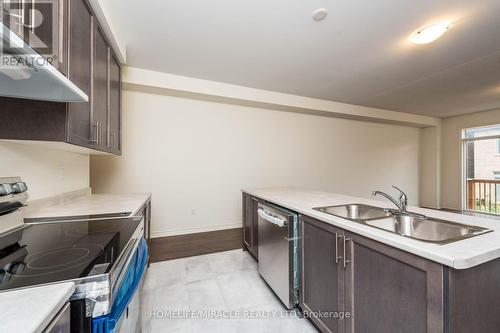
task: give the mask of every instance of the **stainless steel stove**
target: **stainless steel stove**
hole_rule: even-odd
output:
[[[109,322],[112,322],[113,329],[118,332],[122,321],[128,319],[122,317],[125,308],[131,301],[140,296],[140,290],[147,260],[147,247],[143,238],[144,232],[143,217],[123,217],[121,212],[116,216],[92,216],[92,220],[85,216],[58,218],[50,218],[23,220],[22,209],[28,198],[26,185],[18,178],[0,178],[0,291],[29,287],[66,281],[73,281],[77,288],[71,298],[72,332],[108,332]],[[15,184],[19,184],[17,193],[12,189],[16,188]],[[130,295],[130,290],[139,292]]]

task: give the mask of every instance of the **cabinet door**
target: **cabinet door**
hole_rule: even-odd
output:
[[[496,259],[467,269],[456,270],[451,268],[447,269],[448,276],[447,280],[449,287],[448,297],[449,301],[448,316],[447,320],[448,328],[448,332],[471,333],[498,333],[500,329],[500,283],[498,282],[500,278],[500,259]]]
[[[242,207],[243,229],[243,241],[244,245],[248,250],[252,245],[252,225],[251,202],[251,198],[248,194],[243,194],[242,199]]]
[[[92,49],[92,36],[93,18],[89,9],[86,5],[84,0],[69,0],[69,18],[71,28],[69,34],[69,61],[68,78],[89,96],[89,102],[68,103],[68,119],[67,142],[87,147],[92,147],[96,139],[91,136],[94,132],[91,128],[91,103],[92,97],[91,90],[92,73],[91,69]]]
[[[49,60],[50,64],[67,76],[67,48],[68,0],[32,0],[27,3],[28,11],[28,17],[29,23],[25,30],[29,45]]]
[[[343,306],[344,271],[340,257],[341,253],[340,243],[342,231],[334,227],[305,216],[302,219],[302,277],[301,306],[304,312],[315,313],[333,313],[342,311]],[[337,333],[343,331],[343,320],[337,319],[333,315],[328,318],[316,318],[312,315],[311,318],[322,332],[332,332]]]
[[[109,77],[109,121],[108,146],[111,152],[117,154],[121,154],[121,75],[119,62],[118,62],[111,49],[110,48]]]
[[[349,232],[345,232],[347,246],[346,255],[348,262],[346,269],[345,302],[345,310],[351,312],[352,319],[346,321],[346,332],[356,332],[385,333],[389,332],[408,333],[426,333],[443,332],[443,270],[441,265]]]
[[[250,205],[250,210],[251,230],[252,228],[251,236],[252,234],[251,250],[254,254],[255,257],[258,258],[258,212],[257,214],[258,209],[258,205],[259,201],[255,198],[251,196]]]
[[[6,25],[36,51],[46,58],[45,59],[64,74],[67,74],[67,27],[68,17],[67,4],[68,0],[18,0],[14,1],[10,0],[0,0],[2,7],[2,21]]]
[[[136,214],[135,216],[143,216],[144,218],[144,238],[147,240],[151,239],[150,238],[150,233],[151,213],[151,201],[150,201],[142,207],[141,208]]]
[[[0,0],[0,4],[2,5],[2,23],[5,25],[13,32],[24,40],[25,40],[25,32],[24,34],[25,27],[25,23],[28,17],[27,8],[27,1],[22,1]]]
[[[93,67],[93,83],[92,114],[93,130],[95,131],[94,136],[96,139],[96,145],[98,150],[107,150],[108,130],[108,81],[109,73],[108,62],[109,52],[107,43],[104,34],[97,24],[94,24],[94,44]]]

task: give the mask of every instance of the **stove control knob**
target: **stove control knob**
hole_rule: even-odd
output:
[[[0,196],[5,196],[11,194],[12,194],[13,190],[11,184],[7,184],[7,183],[5,184],[0,184]]]
[[[23,182],[19,182],[17,183],[11,184],[12,190],[14,194],[25,192],[27,189],[27,185]]]

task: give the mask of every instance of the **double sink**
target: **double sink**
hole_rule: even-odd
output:
[[[347,204],[343,205],[319,207],[313,209],[362,224],[404,236],[409,238],[440,245],[449,243],[483,234],[492,231],[490,229],[427,217],[423,215],[407,212],[403,212],[392,210],[361,204]]]

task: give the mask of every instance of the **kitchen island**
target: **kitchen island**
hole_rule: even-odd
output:
[[[444,220],[483,227],[494,231],[445,245],[438,245],[416,240],[321,212],[312,208],[318,207],[356,203],[392,209],[391,203],[337,194],[291,188],[271,188],[267,189],[243,189],[245,247],[248,242],[257,243],[255,227],[256,203],[263,201],[297,212],[301,215],[301,244],[302,250],[300,307],[307,313],[344,313],[345,319],[313,317],[313,321],[322,332],[498,332],[500,328],[500,258],[500,224],[493,220],[409,206],[409,211]]]

